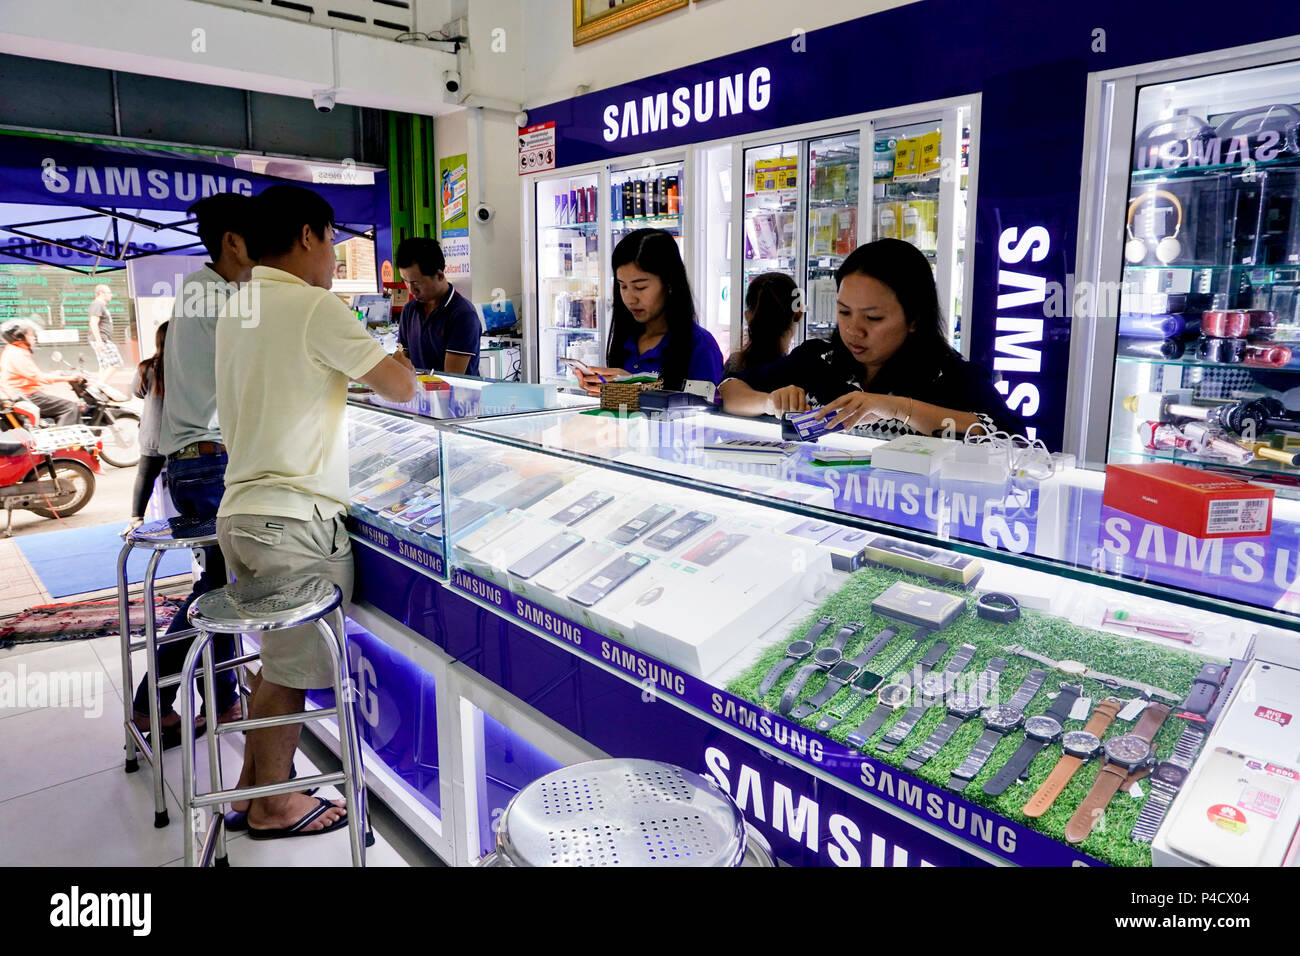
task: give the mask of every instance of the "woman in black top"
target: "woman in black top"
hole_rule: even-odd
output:
[[[832,427],[839,429],[890,419],[909,430],[927,434],[950,430],[959,435],[976,422],[1013,433],[1024,433],[1023,421],[1008,408],[987,374],[963,360],[949,345],[942,330],[937,292],[929,263],[920,251],[902,240],[882,239],[857,248],[837,270],[837,328],[829,341],[809,340],[772,365],[742,373],[724,382],[721,389],[725,412],[741,416],[774,415],[808,410],[811,402],[821,406],[819,417],[832,419]]]
[[[755,277],[750,281],[745,297],[746,345],[730,355],[724,369],[724,376],[733,376],[756,370],[779,360],[786,356],[802,314],[800,292],[793,278],[783,272],[766,272]]]

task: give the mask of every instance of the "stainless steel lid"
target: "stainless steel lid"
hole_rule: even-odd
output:
[[[497,842],[500,860],[514,866],[740,866],[746,857],[747,841],[743,817],[731,798],[710,779],[663,762],[632,759],[610,759],[587,762],[560,769],[529,784],[510,801],[500,821]]]

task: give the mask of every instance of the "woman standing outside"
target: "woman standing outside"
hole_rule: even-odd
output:
[[[163,469],[166,458],[157,451],[165,389],[163,358],[168,322],[164,322],[157,327],[155,339],[156,346],[154,354],[139,363],[131,387],[133,394],[143,399],[139,431],[139,445],[141,454],[133,491],[131,517],[127,532],[140,526],[157,478]]]
[[[800,290],[792,277],[783,272],[767,272],[754,277],[746,290],[744,318],[746,325],[746,344],[728,358],[723,376],[735,376],[747,371],[760,369],[785,357],[803,315]]]
[[[931,434],[949,429],[959,435],[975,423],[1022,435],[1025,424],[1007,406],[987,373],[963,360],[948,343],[942,330],[938,295],[929,263],[918,249],[899,239],[883,239],[858,247],[837,270],[837,328],[829,342],[811,339],[771,366],[741,373],[721,384],[725,412],[741,416],[774,415],[808,410],[813,402],[821,406],[818,418],[830,418],[835,429],[888,420],[891,432]]]
[[[589,393],[598,394],[600,383],[628,373],[658,373],[665,389],[681,390],[687,380],[704,380],[717,384],[722,376],[723,359],[714,337],[698,325],[691,289],[675,238],[660,229],[638,229],[627,234],[616,246],[611,259],[614,276],[612,323],[606,351],[607,368],[576,368],[580,383]]]

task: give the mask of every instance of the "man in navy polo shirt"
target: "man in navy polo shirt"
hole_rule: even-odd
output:
[[[471,303],[453,289],[445,276],[445,259],[439,243],[433,239],[416,237],[402,240],[395,255],[398,271],[413,297],[402,309],[399,321],[399,346],[406,351],[415,368],[474,376],[479,375],[479,348],[481,327],[477,311]]]

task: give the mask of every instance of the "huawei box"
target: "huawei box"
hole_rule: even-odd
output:
[[[1249,483],[1180,465],[1161,464],[1113,465],[1107,467],[1103,501],[1104,505],[1197,538],[1219,538],[1264,536],[1270,534],[1273,491]]]

